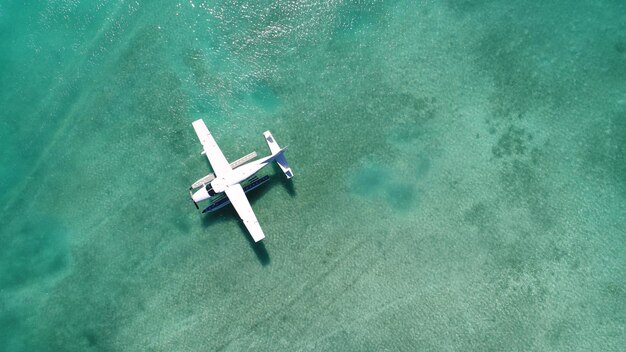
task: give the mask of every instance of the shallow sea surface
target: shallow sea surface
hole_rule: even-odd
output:
[[[626,343],[626,2],[614,0],[580,2],[468,0],[414,1],[8,1],[0,5],[0,351],[622,351]],[[285,152],[296,176],[288,182],[276,167],[263,170],[273,181],[248,195],[267,238],[254,246],[231,206],[211,215],[199,213],[188,198],[188,185],[211,170],[190,123],[202,117],[231,162],[252,151],[268,153],[261,132],[270,129]]]

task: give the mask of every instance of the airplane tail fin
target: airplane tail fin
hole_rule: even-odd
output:
[[[290,179],[293,175],[292,171],[288,164],[283,152],[287,148],[281,148],[275,140],[270,131],[265,131],[264,134],[265,139],[272,154],[272,156],[275,156],[274,160],[275,160],[287,178]]]

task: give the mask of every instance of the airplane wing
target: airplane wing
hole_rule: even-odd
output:
[[[243,221],[245,225],[255,242],[257,242],[264,239],[264,234],[253,211],[242,187],[240,184],[237,184],[226,187],[225,192],[238,214]]]
[[[195,131],[203,147],[205,153],[212,167],[215,174],[219,176],[231,171],[230,165],[208,129],[202,119],[198,119],[192,123]]]

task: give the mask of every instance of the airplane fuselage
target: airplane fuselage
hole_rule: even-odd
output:
[[[216,194],[222,193],[230,186],[238,184],[247,179],[272,162],[276,157],[276,155],[271,155],[261,159],[244,164],[223,175],[220,175],[210,182],[209,187],[202,187],[191,196],[195,203],[208,199]]]
[[[229,173],[223,176],[218,177],[211,182],[211,186],[216,193],[220,193],[224,191],[226,187],[231,185],[238,184],[245,180],[257,172],[264,167],[269,164],[268,157],[262,159],[245,164],[233,170]]]

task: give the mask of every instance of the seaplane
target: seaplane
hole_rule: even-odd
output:
[[[258,153],[253,152],[233,162],[229,163],[202,119],[198,119],[192,123],[194,129],[203,147],[201,154],[206,155],[212,168],[213,172],[201,178],[191,185],[189,193],[193,202],[198,210],[198,202],[208,200],[212,202],[202,211],[203,213],[215,211],[231,203],[255,242],[263,240],[265,236],[253,210],[245,194],[270,180],[268,175],[259,178],[256,174],[259,170],[273,162],[277,163],[287,179],[291,179],[293,174],[284,155],[285,148],[281,148],[269,131],[265,131],[263,134],[270,151],[270,155],[254,161]]]

